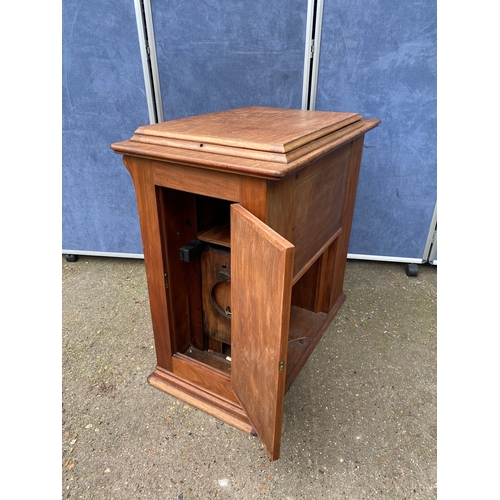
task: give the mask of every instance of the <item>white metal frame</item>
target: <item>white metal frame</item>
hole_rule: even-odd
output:
[[[314,10],[315,0],[308,0],[306,28],[306,34],[304,60],[302,106],[302,110],[315,110],[318,76],[321,39],[321,32],[323,16],[323,0],[317,0],[316,7],[316,13]],[[313,26],[314,28],[314,38],[313,35]],[[311,66],[311,58],[312,60],[312,69]]]
[[[144,78],[146,95],[148,108],[149,118],[151,124],[156,123],[156,113],[153,96],[153,91],[154,93],[152,82],[150,78],[149,64],[149,60],[145,29],[142,11],[142,0],[134,0],[134,4],[135,10],[137,27],[141,58]]]
[[[423,258],[425,262],[429,262],[430,264],[437,265],[436,255],[437,251],[437,203],[436,203],[433,214],[426,243],[424,250]]]
[[[437,265],[436,252],[437,254],[437,230],[436,230],[434,239],[429,256],[428,262],[433,265]]]
[[[348,259],[359,260],[381,261],[386,262],[409,263],[421,264],[425,262],[423,259],[402,257],[386,256],[358,254],[352,254],[348,253],[347,257]]]
[[[151,7],[150,0],[134,0],[139,42],[145,85],[149,116],[150,124],[164,121],[161,95],[159,74],[157,60]]]
[[[106,257],[110,257],[131,258],[144,259],[144,254],[138,254],[115,252],[106,252],[92,251],[70,250],[66,250],[62,249],[62,255],[90,256]]]
[[[310,61],[313,56],[313,41],[312,34],[313,30],[314,8],[314,0],[308,0],[306,27],[305,47],[304,58],[303,77],[302,100],[302,110],[307,110],[308,108],[309,92],[311,67]]]

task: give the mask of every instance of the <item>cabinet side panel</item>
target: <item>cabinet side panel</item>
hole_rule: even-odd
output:
[[[289,241],[291,241],[292,235],[292,228],[294,216],[294,203],[295,177],[293,174],[279,180],[267,181],[267,190],[268,194],[267,205],[266,224],[275,231]]]
[[[294,218],[291,241],[296,247],[295,253],[294,276],[307,264],[318,250],[324,246],[341,227],[347,179],[351,154],[351,144],[348,144],[319,159],[295,174],[296,179],[294,197]]]
[[[135,186],[141,231],[148,287],[149,297],[156,352],[158,366],[171,371],[172,367],[172,351],[170,321],[168,313],[168,299],[165,284],[165,262],[161,246],[161,234],[158,205],[158,194],[153,181],[150,163],[146,160],[124,156],[123,161],[131,175]]]
[[[343,210],[342,225],[342,232],[339,239],[335,255],[334,271],[332,290],[329,308],[333,306],[342,294],[343,285],[347,256],[354,210],[363,149],[364,135],[352,141],[352,154],[350,158],[349,173],[347,181],[347,187]]]

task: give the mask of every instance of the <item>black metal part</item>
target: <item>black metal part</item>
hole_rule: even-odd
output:
[[[67,262],[76,262],[78,259],[78,255],[70,254],[68,255],[66,255],[65,258]]]
[[[216,274],[218,278],[225,282],[231,280],[231,275],[230,277],[229,273],[221,271],[218,271]]]
[[[191,262],[198,258],[201,254],[203,252],[204,246],[203,242],[196,238],[187,244],[180,248],[180,260],[186,262]]]

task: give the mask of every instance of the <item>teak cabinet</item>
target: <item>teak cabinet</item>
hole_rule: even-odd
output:
[[[365,132],[379,125],[380,119],[364,119],[358,114],[255,107],[246,107],[139,127],[130,140],[110,145],[122,158],[132,177],[137,197],[158,368],[147,378],[152,385],[244,431],[258,434],[272,460],[279,459],[284,396],[345,299],[342,287]]]

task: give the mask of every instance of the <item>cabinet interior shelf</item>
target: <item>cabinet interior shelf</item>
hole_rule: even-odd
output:
[[[210,229],[203,230],[198,233],[198,239],[205,242],[215,244],[229,248],[230,248],[230,223],[229,222],[217,225],[209,228]]]

